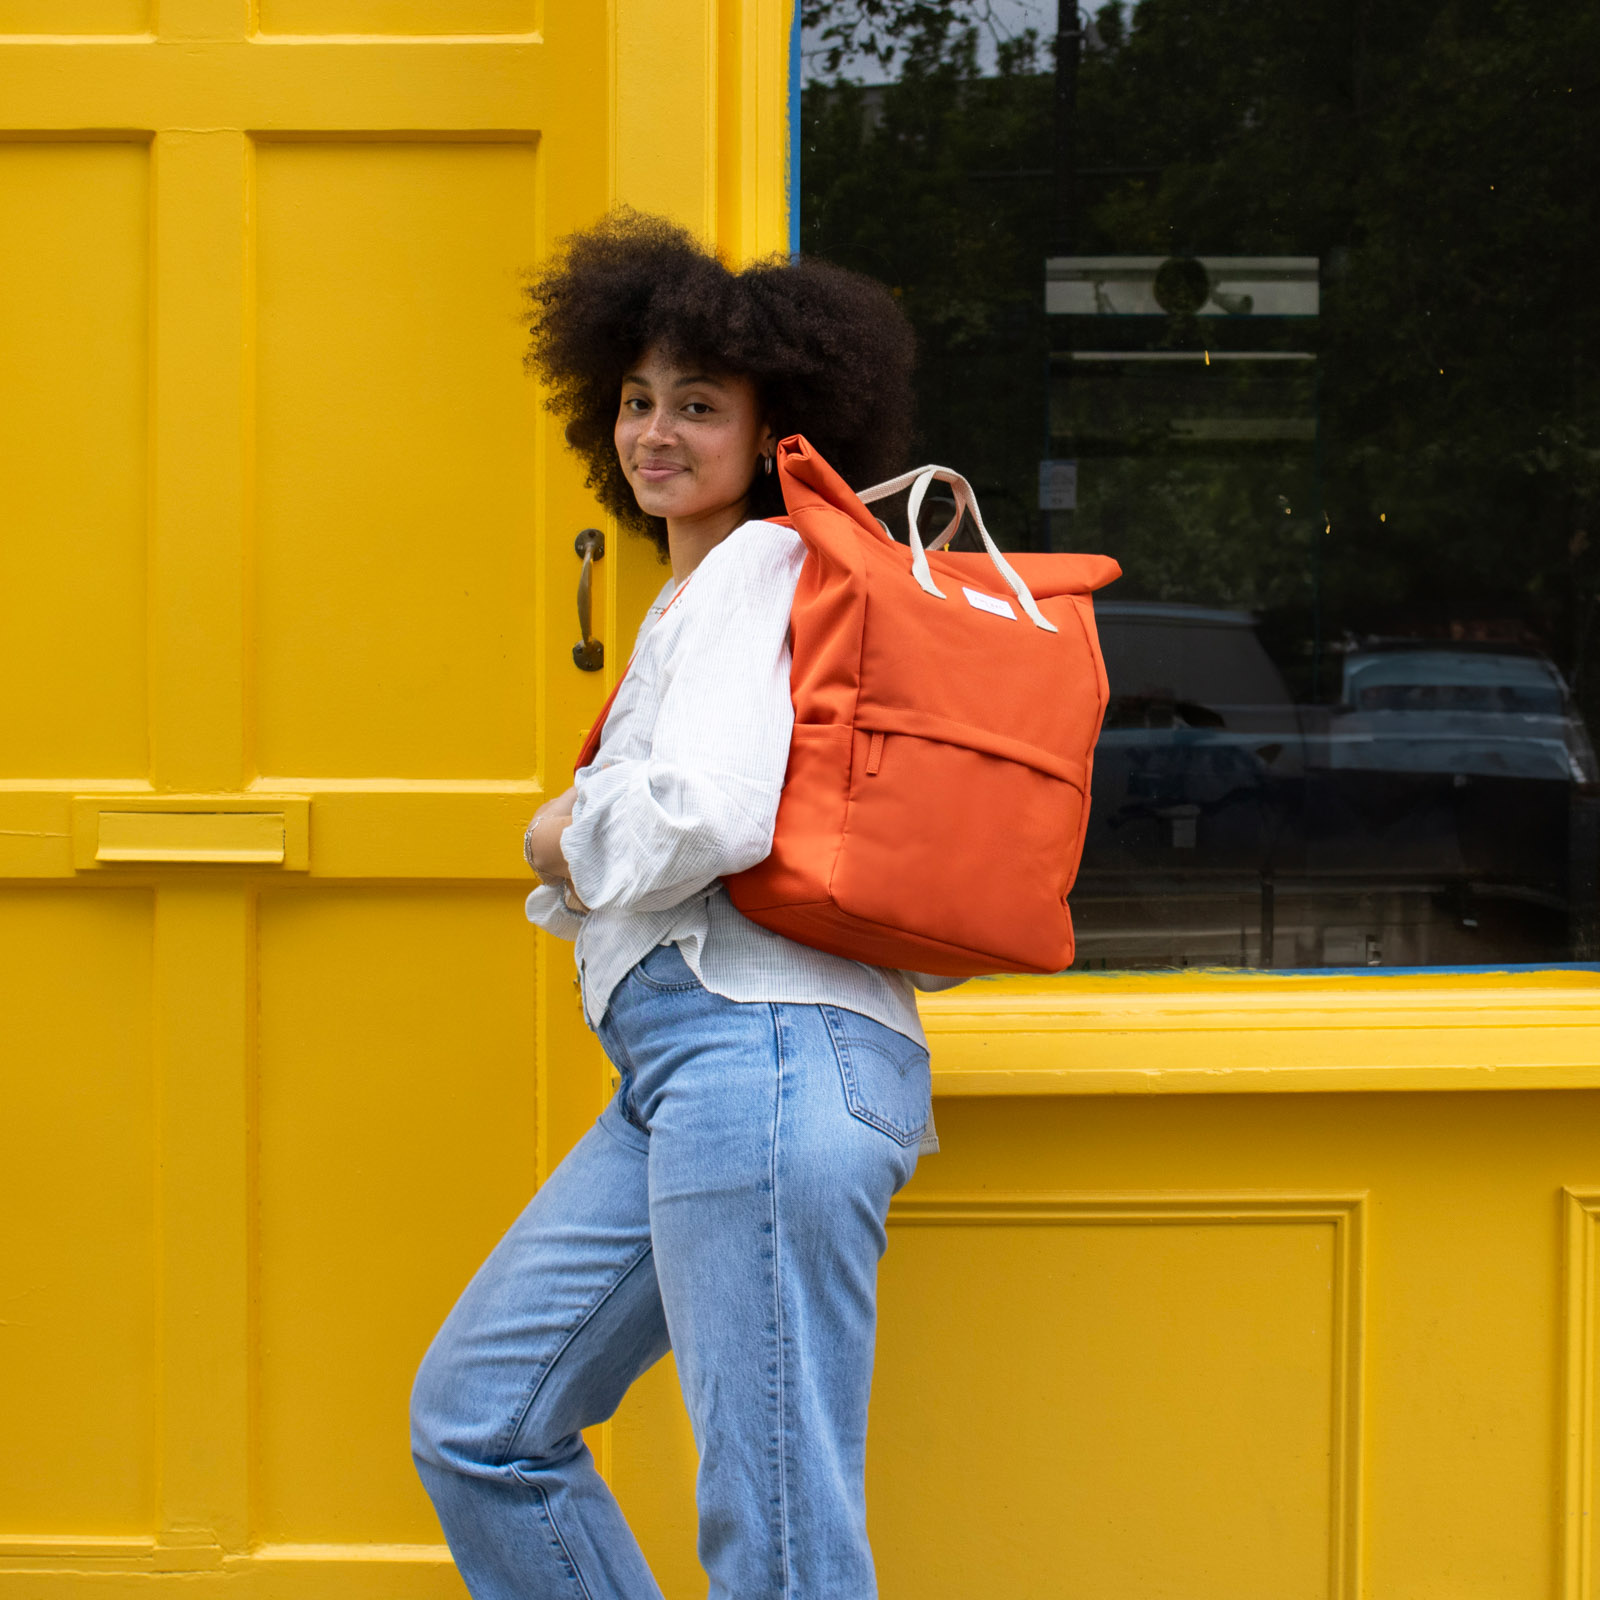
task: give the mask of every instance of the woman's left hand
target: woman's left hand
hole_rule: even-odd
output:
[[[571,820],[576,791],[574,786],[541,806],[530,823],[525,842],[525,854],[530,865],[543,882],[565,885],[570,879],[562,844],[562,837]]]

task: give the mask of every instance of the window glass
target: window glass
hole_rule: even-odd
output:
[[[1125,573],[1096,603],[1113,700],[1096,756],[1091,834],[1073,900],[1080,968],[1500,965],[1594,960],[1600,808],[1589,726],[1600,699],[1600,378],[1594,244],[1600,243],[1600,7],[1574,0],[1208,0],[1147,0],[1088,11],[1038,0],[805,0],[799,186],[802,248],[885,280],[920,337],[918,455],[966,472],[1002,545],[1109,553]]]

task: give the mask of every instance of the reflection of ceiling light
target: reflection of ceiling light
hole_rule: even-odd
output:
[[[1202,317],[1315,317],[1319,311],[1319,259],[1315,257],[1237,257],[1063,256],[1046,262],[1046,313],[1080,316],[1157,316],[1184,314]]]
[[[1241,361],[1264,362],[1315,362],[1315,353],[1302,351],[1232,351],[1207,349],[1202,351],[1190,350],[1093,350],[1052,352],[1050,358],[1053,364],[1069,363],[1180,362],[1203,361],[1207,366],[1215,362]]]
[[[1162,310],[1174,316],[1193,316],[1212,298],[1214,285],[1211,276],[1202,262],[1192,257],[1174,256],[1163,262],[1154,275],[1151,286],[1152,295]],[[1097,293],[1097,306],[1103,296]]]
[[[1313,440],[1316,435],[1315,418],[1307,417],[1222,417],[1176,418],[1169,421],[1170,432],[1177,438],[1201,441],[1294,441]]]

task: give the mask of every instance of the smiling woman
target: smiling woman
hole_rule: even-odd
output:
[[[867,1406],[875,1353],[876,1281],[889,1205],[932,1142],[930,1066],[913,990],[950,984],[801,945],[740,915],[722,882],[770,854],[792,734],[790,617],[806,549],[794,527],[763,519],[781,507],[772,461],[780,437],[804,432],[856,483],[898,466],[908,427],[911,334],[882,286],[833,266],[773,260],[734,274],[670,223],[625,214],[578,236],[533,290],[533,364],[604,502],[670,556],[673,577],[645,619],[631,662],[567,792],[543,806],[527,831],[526,856],[541,881],[527,901],[531,921],[574,943],[584,1010],[616,1070],[617,1094],[469,1283],[422,1365],[413,1399],[413,1451],[462,1575],[477,1600],[546,1593],[643,1600],[660,1592],[581,1431],[612,1416],[631,1383],[672,1348],[699,1447],[700,1552],[715,1596],[810,1595],[869,1600],[876,1592],[864,1510]]]
[[[777,439],[762,410],[754,381],[740,373],[717,377],[682,366],[657,345],[644,353],[635,370],[625,376],[614,436],[618,460],[642,512],[666,521],[674,581],[682,583],[710,550],[743,520],[756,470],[770,475]]]
[[[839,266],[803,258],[759,261],[735,273],[700,247],[687,231],[663,219],[620,210],[599,225],[573,237],[529,287],[529,369],[546,381],[551,408],[566,421],[566,438],[586,468],[588,484],[622,525],[647,534],[667,552],[666,514],[638,496],[619,453],[619,399],[625,378],[643,376],[647,355],[673,364],[684,379],[698,375],[727,385],[734,374],[751,387],[759,414],[776,438],[802,432],[849,483],[867,483],[890,475],[904,463],[911,432],[912,334],[897,304],[881,284]],[[776,515],[784,510],[776,480],[763,474],[747,480],[749,516]],[[657,389],[646,398],[659,405],[666,397]],[[672,451],[652,446],[650,454],[671,458]],[[753,448],[747,466],[757,471]]]

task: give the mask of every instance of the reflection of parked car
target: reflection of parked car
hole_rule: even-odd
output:
[[[1594,943],[1593,877],[1600,855],[1595,753],[1557,668],[1536,651],[1405,641],[1375,642],[1347,654],[1339,706],[1296,704],[1247,613],[1180,605],[1110,601],[1096,607],[1112,698],[1096,756],[1090,830],[1074,903],[1083,964],[1118,966],[1217,963],[1286,966],[1559,960]]]
[[[1589,861],[1595,850],[1595,752],[1557,667],[1536,650],[1403,639],[1371,641],[1346,655],[1341,701],[1307,747],[1306,866],[1320,875],[1361,873],[1396,884],[1430,884],[1435,911],[1486,947],[1478,960],[1545,960],[1588,945],[1593,916]]]
[[[1256,965],[1262,945],[1263,868],[1283,838],[1299,779],[1301,738],[1291,694],[1246,613],[1175,604],[1100,601],[1095,608],[1111,693],[1105,727],[1096,750],[1089,833],[1074,899],[1080,964],[1101,966]]]
[[[1327,766],[1338,769],[1534,778],[1585,783],[1596,781],[1595,757],[1586,730],[1574,712],[1565,683],[1552,661],[1531,651],[1401,641],[1373,644],[1351,652],[1345,659],[1342,702],[1328,738]]]
[[[1254,868],[1264,827],[1261,809],[1271,785],[1298,770],[1299,730],[1288,687],[1261,644],[1249,613],[1181,605],[1102,602],[1095,609],[1112,697],[1097,752],[1090,849],[1123,859],[1162,859],[1167,848],[1202,852],[1208,866],[1230,859]]]

